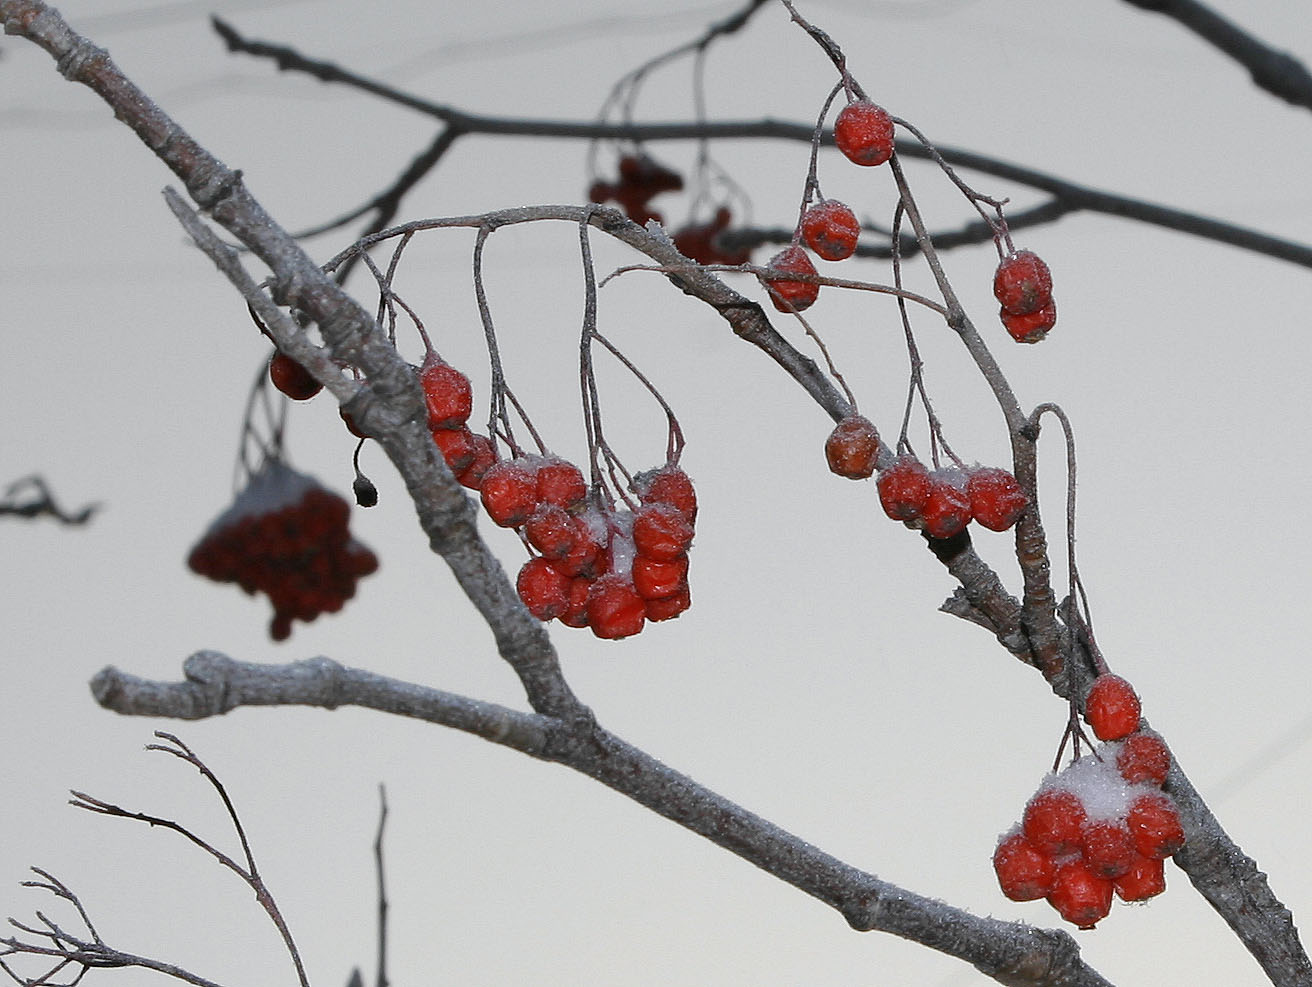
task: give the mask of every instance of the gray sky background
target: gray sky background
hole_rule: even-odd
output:
[[[68,788],[183,820],[232,848],[215,801],[186,767],[139,751],[156,727],[177,732],[225,778],[317,985],[337,985],[374,958],[373,838],[379,781],[388,785],[392,982],[399,984],[977,984],[980,974],[910,943],[849,931],[840,916],[588,780],[461,735],[359,711],[247,710],[198,724],[121,720],[94,707],[85,683],[104,664],[172,680],[191,651],[212,647],[244,660],[287,661],[316,654],[474,696],[522,706],[516,684],[439,559],[427,552],[400,487],[374,449],[363,456],[383,501],[352,524],[383,561],[342,614],[267,640],[267,604],[189,574],[187,549],[228,502],[242,403],[265,348],[232,292],[184,239],[158,194],[171,177],[87,90],[63,83],[44,53],[8,37],[0,42],[0,329],[8,352],[0,481],[41,471],[70,505],[103,500],[106,509],[86,530],[9,522],[0,527],[3,784],[0,911],[22,917],[51,903],[16,885],[38,864],[78,889],[107,939],[229,984],[291,982],[277,938],[242,886],[174,836],[66,807]],[[692,562],[693,610],[624,643],[553,628],[570,680],[606,726],[683,771],[858,867],[972,911],[1055,925],[1050,908],[1002,899],[988,857],[1053,759],[1066,709],[980,629],[935,612],[953,584],[915,537],[879,514],[872,484],[839,481],[822,464],[828,421],[774,366],[656,276],[630,273],[602,290],[601,325],[655,381],[681,416],[702,508]],[[1310,279],[1296,266],[1110,218],[1078,216],[1018,235],[1053,266],[1061,322],[1041,347],[1013,346],[993,320],[991,246],[951,252],[947,270],[1026,406],[1057,400],[1075,421],[1080,457],[1079,559],[1101,644],[1237,842],[1255,857],[1298,919],[1312,908],[1305,814],[1312,759],[1307,657]],[[123,3],[71,0],[60,8],[294,229],[334,216],[385,186],[432,137],[426,118],[223,51],[206,20],[216,10],[238,27],[474,112],[587,120],[620,74],[735,8],[689,3],[667,12],[611,0],[554,3]],[[1242,71],[1170,22],[1115,2],[827,2],[801,8],[846,47],[854,74],[877,100],[940,142],[1008,158],[1078,181],[1312,242],[1312,118],[1252,88]],[[512,382],[557,451],[579,460],[584,444],[573,370],[581,294],[573,228],[497,232],[487,247],[488,290]],[[1179,872],[1168,869],[1168,893],[1077,935],[1089,961],[1113,982],[1261,984],[1262,974]],[[583,197],[586,144],[468,137],[405,205],[406,219]],[[775,8],[712,52],[706,67],[711,118],[813,120],[833,78],[820,52]],[[888,300],[827,292],[811,312],[869,416],[895,436],[907,373],[895,312]],[[450,231],[416,244],[403,284],[449,359],[469,371],[484,399],[486,367],[469,278],[470,233]],[[917,325],[931,391],[955,448],[968,460],[1006,462],[1002,419],[953,338],[925,319]],[[806,170],[806,146],[739,142],[713,148],[764,224],[792,223]],[[352,448],[326,395],[290,412],[292,463],[347,492]],[[607,426],[630,466],[656,465],[665,445],[660,415],[606,371]],[[1312,61],[1302,4],[1215,2],[1259,36]],[[890,179],[828,155],[820,163],[825,192],[884,222],[893,204]],[[641,119],[687,118],[691,111],[688,62],[655,74],[636,109]],[[911,181],[935,229],[958,226],[967,209],[932,169],[910,164]],[[1044,520],[1060,544],[1064,454],[1053,426],[1042,446]],[[975,538],[1014,588],[1008,535]],[[969,174],[979,190],[1030,204],[1032,192]],[[673,143],[655,152],[686,171],[695,149]],[[513,572],[523,555],[511,536],[490,536]],[[595,239],[601,271],[633,260]],[[310,244],[325,259],[350,241],[346,231]],[[666,216],[681,223],[688,200],[669,199]]]

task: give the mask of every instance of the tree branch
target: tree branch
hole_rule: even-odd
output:
[[[839,911],[854,929],[895,934],[971,963],[999,983],[1049,987],[1105,987],[1109,983],[1081,961],[1077,944],[1068,933],[977,916],[891,884],[847,864],[703,786],[597,725],[523,712],[348,667],[324,657],[271,666],[240,662],[215,652],[197,652],[184,662],[184,683],[149,682],[106,667],[91,683],[98,703],[121,714],[194,719],[223,714],[242,706],[299,705],[331,709],[353,705],[420,719],[467,732],[537,758],[571,767],[705,838]]]

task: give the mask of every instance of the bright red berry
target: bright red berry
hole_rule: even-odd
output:
[[[874,425],[863,416],[851,414],[841,420],[828,437],[825,444],[825,454],[830,470],[837,475],[853,479],[864,479],[870,477],[875,471],[879,447],[879,437]]]
[[[825,260],[838,261],[848,258],[855,252],[860,230],[860,225],[853,211],[845,204],[837,200],[824,200],[811,206],[801,218],[802,239],[814,252]]]
[[[1138,854],[1128,828],[1117,820],[1088,820],[1083,830],[1082,841],[1083,858],[1094,873],[1105,878],[1116,878],[1128,872]]]
[[[457,428],[465,424],[472,411],[472,390],[470,382],[463,373],[430,352],[419,374],[425,397],[429,426],[431,430]]]
[[[1081,845],[1083,828],[1087,815],[1084,806],[1074,793],[1061,789],[1046,789],[1036,794],[1027,804],[1022,819],[1022,831],[1027,840],[1039,850],[1054,855],[1078,850]]]
[[[588,622],[596,636],[606,639],[617,639],[633,635],[641,631],[645,623],[647,602],[638,595],[629,578],[613,573],[599,577],[590,586],[587,602]]]
[[[587,493],[587,487],[581,472],[577,466],[565,460],[557,458],[550,458],[540,465],[537,471],[537,494],[540,501],[557,505],[566,509],[574,508],[581,504]]]
[[[894,124],[889,114],[883,108],[863,100],[850,103],[840,112],[836,120],[834,131],[835,142],[841,152],[850,160],[859,165],[876,166],[888,161],[894,151]]]
[[[593,580],[592,576],[576,576],[571,579],[568,605],[566,611],[559,616],[560,621],[570,627],[579,628],[587,626],[589,621],[588,608],[588,601],[590,590]]]
[[[686,554],[669,560],[658,560],[639,554],[633,558],[632,575],[634,586],[640,596],[649,601],[668,597],[676,593],[686,582],[689,564]]]
[[[1047,305],[1035,312],[1023,315],[1012,315],[1004,310],[1000,312],[1001,321],[1009,333],[1016,341],[1024,343],[1035,343],[1043,339],[1056,323],[1056,310],[1055,301],[1049,301]]]
[[[1082,929],[1091,929],[1110,912],[1113,889],[1112,880],[1096,875],[1081,859],[1075,858],[1060,865],[1057,869],[1053,890],[1048,896],[1048,900],[1064,919]]]
[[[811,306],[818,297],[820,286],[815,283],[780,279],[767,281],[766,286],[775,308],[782,312],[802,312]],[[792,274],[817,275],[817,271],[805,250],[795,245],[787,248],[770,259],[767,266],[774,270]]]
[[[1036,849],[1021,833],[1017,832],[1002,839],[995,851],[993,865],[1003,894],[1013,901],[1028,901],[1044,898],[1052,891],[1055,877],[1055,866],[1052,856]]]
[[[695,524],[697,512],[697,500],[692,482],[685,472],[676,466],[667,465],[662,468],[638,475],[634,480],[634,488],[642,503],[664,503],[676,507],[691,524]]]
[[[930,477],[930,492],[921,512],[925,527],[925,531],[934,538],[944,539],[952,537],[964,530],[972,516],[970,499],[963,485],[959,486],[954,481],[960,471],[938,471]]]
[[[432,429],[432,437],[448,466],[455,474],[460,475],[474,463],[479,451],[474,434],[466,425],[449,429]]]
[[[893,520],[906,521],[914,520],[920,517],[930,496],[931,481],[928,469],[913,456],[905,455],[895,460],[890,466],[879,473],[876,483],[881,505],[888,516]]]
[[[1085,717],[1098,739],[1106,741],[1124,738],[1139,729],[1141,709],[1139,698],[1128,681],[1118,676],[1109,673],[1097,676],[1086,697]]]
[[[668,596],[657,599],[648,600],[646,604],[646,618],[650,621],[662,621],[672,619],[679,616],[691,606],[690,588],[685,580],[674,592]]]
[[[303,365],[277,350],[272,357],[269,364],[269,374],[271,381],[280,392],[293,400],[307,400],[313,397],[321,390],[322,386]]]
[[[517,527],[525,522],[537,507],[536,479],[533,472],[519,461],[510,460],[495,463],[485,472],[480,489],[481,500],[491,519],[498,525],[504,527]]]
[[[1017,316],[1028,315],[1046,307],[1052,300],[1052,279],[1049,269],[1043,260],[1030,251],[1022,250],[1002,259],[995,273],[993,290],[1005,313]]]
[[[584,535],[582,522],[559,505],[550,503],[540,503],[526,522],[524,527],[526,539],[547,559],[565,559],[576,549]]]
[[[1142,901],[1162,893],[1165,889],[1164,860],[1145,857],[1136,853],[1135,858],[1128,871],[1113,881],[1115,892],[1123,901],[1130,902]]]
[[[633,526],[633,541],[638,554],[652,559],[666,561],[675,559],[687,551],[691,544],[694,532],[692,526],[678,509],[666,504],[653,503],[644,505],[634,513]]]
[[[1140,795],[1133,800],[1127,814],[1127,824],[1136,848],[1143,856],[1155,859],[1163,859],[1172,855],[1182,848],[1185,842],[1185,836],[1181,822],[1172,800],[1166,795],[1154,792]]]
[[[1028,500],[1014,476],[1005,470],[994,467],[983,467],[970,470],[967,482],[967,492],[970,500],[973,519],[991,531],[1002,531],[1009,529],[1017,520],[1028,504]]]
[[[529,560],[521,569],[516,582],[518,594],[530,612],[540,620],[547,621],[563,615],[569,608],[571,579],[563,573],[551,562],[543,557]]]
[[[1156,735],[1136,732],[1126,737],[1116,759],[1118,769],[1123,778],[1129,783],[1148,782],[1158,786],[1164,784],[1171,762],[1171,755],[1165,743]]]

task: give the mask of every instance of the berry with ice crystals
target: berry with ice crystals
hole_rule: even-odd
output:
[[[839,114],[835,122],[834,135],[836,146],[850,161],[863,166],[876,166],[888,161],[894,151],[894,125],[890,116],[883,108],[865,100],[849,103]]]
[[[1112,881],[1095,873],[1081,858],[1071,858],[1057,868],[1053,889],[1047,899],[1065,919],[1081,929],[1090,929],[1109,914],[1113,890]]]
[[[1038,849],[1019,832],[1014,832],[1003,837],[994,853],[993,864],[1001,889],[1005,896],[1014,901],[1028,901],[1044,898],[1052,891],[1055,877],[1055,864],[1052,856]]]
[[[979,467],[970,471],[967,482],[967,489],[973,519],[989,530],[1003,532],[1013,526],[1028,504],[1028,500],[1014,476],[1005,470],[994,467]]]
[[[1078,850],[1081,844],[1083,827],[1087,816],[1084,805],[1074,793],[1063,789],[1049,788],[1040,791],[1027,803],[1022,819],[1022,832],[1030,843],[1038,849],[1055,855]]]
[[[879,449],[879,437],[874,425],[862,415],[850,414],[840,421],[826,440],[825,453],[830,470],[837,475],[853,479],[866,479],[874,473]]]
[[[1140,722],[1140,701],[1129,682],[1117,675],[1106,673],[1096,678],[1086,697],[1085,718],[1099,740],[1117,740],[1125,737],[1137,730]]]
[[[770,279],[765,282],[772,302],[777,310],[787,313],[804,311],[817,300],[820,288],[819,284],[809,282],[784,279]],[[787,273],[815,276],[818,272],[803,247],[793,245],[780,252],[770,259],[767,266],[772,270]]]
[[[801,226],[803,240],[814,252],[825,260],[837,261],[849,258],[855,251],[861,227],[853,211],[845,204],[836,200],[824,200],[810,207],[802,217]]]
[[[1184,846],[1185,838],[1181,822],[1172,800],[1163,793],[1148,793],[1137,796],[1132,802],[1127,815],[1127,824],[1137,850],[1146,858],[1160,859],[1171,856]]]
[[[995,272],[993,291],[1004,313],[1019,316],[1034,313],[1046,307],[1052,300],[1052,278],[1048,267],[1044,261],[1031,251],[1022,250],[1003,258]]]
[[[928,469],[913,456],[905,455],[898,458],[878,475],[876,485],[881,504],[886,514],[893,520],[910,521],[920,517],[930,497],[931,481]]]

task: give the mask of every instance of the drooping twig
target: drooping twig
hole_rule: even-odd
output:
[[[74,526],[86,524],[99,508],[99,504],[89,504],[74,512],[67,511],[59,506],[44,479],[34,474],[15,481],[6,488],[4,496],[0,501],[0,516],[11,516],[32,519],[50,516],[62,524]]]

